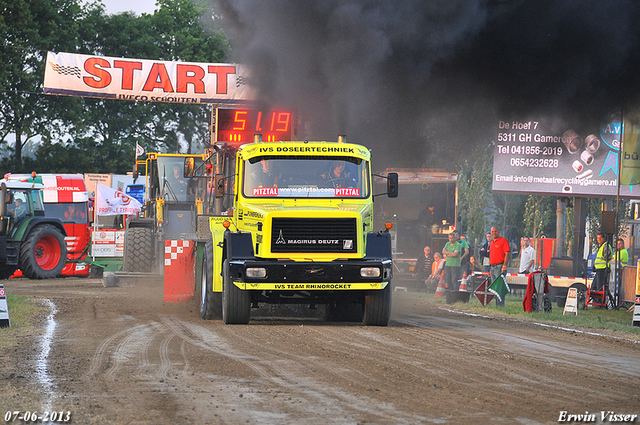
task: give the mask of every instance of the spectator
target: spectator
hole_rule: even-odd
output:
[[[618,287],[621,287],[622,283],[624,266],[625,268],[628,264],[629,260],[629,256],[628,252],[625,248],[623,239],[618,238],[616,242],[616,252],[615,257],[617,274],[618,282]]]
[[[603,233],[597,233],[596,239],[599,246],[597,251],[596,258],[594,262],[595,276],[591,286],[594,291],[601,291],[603,286],[608,282],[609,272],[609,267],[612,255],[612,247],[605,241]]]
[[[475,284],[481,276],[482,269],[478,264],[475,258],[472,254],[469,258],[469,263],[467,269],[467,276],[471,284],[472,290],[475,290]]]
[[[424,245],[428,244],[430,242],[432,235],[434,231],[434,225],[439,224],[437,218],[434,203],[430,202],[427,208],[423,209],[420,213],[418,217],[417,229],[421,244]]]
[[[492,283],[502,274],[506,272],[510,256],[509,242],[505,238],[500,237],[498,227],[491,227],[491,234],[492,240],[490,246],[490,279]],[[496,297],[496,305],[500,307],[504,307],[504,299],[501,301]]]
[[[426,279],[429,278],[432,272],[432,266],[434,259],[431,254],[431,250],[429,246],[425,246],[422,255],[417,259],[415,271],[417,272],[417,284],[418,288],[423,288],[425,284]]]
[[[445,245],[442,252],[446,262],[444,267],[445,277],[445,282],[447,289],[457,291],[459,288],[459,281],[461,277],[460,273],[461,267],[461,247],[460,243],[456,241],[454,233],[449,233],[448,237],[448,241]]]
[[[466,239],[466,235],[459,235],[460,232],[454,231],[455,239],[460,243],[461,249],[461,254],[460,258],[462,270],[465,271],[468,266],[468,261],[470,253],[470,248]]]
[[[490,266],[490,245],[492,240],[491,233],[487,233],[486,240],[482,246],[480,250],[480,265],[483,267],[485,272],[489,272]]]
[[[522,248],[520,254],[520,258],[519,269],[518,273],[523,273],[528,274],[532,272],[534,267],[535,261],[535,250],[530,244],[530,239],[526,236],[522,238]]]
[[[440,253],[434,253],[434,260],[432,264],[432,270],[430,275],[427,279],[425,283],[427,287],[427,291],[431,291],[435,290],[442,279],[443,279],[444,267],[445,262]]]
[[[619,261],[620,268],[624,267],[628,265],[629,257],[628,251],[625,247],[624,240],[619,238],[617,239],[616,250],[616,262],[618,263]]]

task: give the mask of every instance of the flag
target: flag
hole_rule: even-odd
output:
[[[640,185],[640,112],[635,111],[624,115],[623,132],[623,143],[621,157],[620,172],[619,185]]]
[[[136,157],[140,156],[140,155],[144,154],[144,148],[139,145],[137,141],[136,143]]]
[[[97,184],[96,203],[96,211],[98,216],[127,214],[131,215],[135,214],[141,210],[142,204],[137,200],[127,195],[121,191],[113,189],[107,186],[101,184]]]
[[[494,295],[487,290],[489,280],[488,276],[478,287],[475,291],[475,295],[484,307],[489,304],[492,299],[493,299]]]
[[[497,296],[501,303],[503,301],[505,296],[509,293],[510,289],[508,285],[505,280],[503,275],[501,275],[489,286],[488,291],[492,293]]]

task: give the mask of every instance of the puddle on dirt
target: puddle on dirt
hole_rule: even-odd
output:
[[[55,331],[57,324],[55,320],[57,309],[54,303],[47,299],[43,302],[49,310],[49,314],[47,317],[45,331],[41,341],[40,348],[36,362],[35,374],[37,382],[42,386],[45,398],[43,401],[42,411],[47,412],[52,410],[52,402],[54,398],[54,383],[48,373],[48,360]]]

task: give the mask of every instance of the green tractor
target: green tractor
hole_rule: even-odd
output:
[[[59,275],[67,260],[66,233],[62,223],[59,219],[45,217],[42,195],[43,184],[12,182],[0,180],[0,279],[7,279],[19,268],[24,276],[31,279],[42,279],[53,278]]]

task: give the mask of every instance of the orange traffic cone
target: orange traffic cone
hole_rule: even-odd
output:
[[[435,297],[438,297],[445,296],[445,286],[442,280],[440,280],[437,287],[435,294]]]
[[[467,279],[466,272],[464,272],[460,284],[459,291],[467,291]]]

